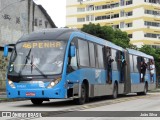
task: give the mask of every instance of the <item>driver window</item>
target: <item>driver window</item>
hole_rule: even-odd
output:
[[[77,65],[77,59],[76,55],[77,57],[76,53],[74,57],[71,57],[70,64],[71,67],[75,70],[77,70],[78,66]],[[77,51],[76,49],[75,54]]]
[[[78,69],[77,55],[77,47],[75,50],[75,56],[73,57],[68,56],[68,62],[67,73],[73,72],[74,71]],[[71,43],[71,45],[75,45],[76,46],[74,43]]]

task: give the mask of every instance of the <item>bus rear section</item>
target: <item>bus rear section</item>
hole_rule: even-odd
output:
[[[129,74],[128,72],[128,78],[130,78],[131,87],[131,91],[129,92],[134,92],[138,94],[139,95],[146,95],[148,90],[152,90],[156,88],[156,72],[154,68],[154,73],[152,78],[151,73],[151,68],[150,70],[151,61],[154,61],[154,58],[153,57],[142,52],[130,49],[127,49],[128,53],[128,59],[129,57],[128,61],[129,65],[128,63],[128,68],[130,72]],[[145,65],[145,69],[142,71],[143,64]]]

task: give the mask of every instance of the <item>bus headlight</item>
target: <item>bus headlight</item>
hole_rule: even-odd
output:
[[[12,88],[16,88],[13,82],[14,81],[8,80],[8,83]]]
[[[51,82],[50,83],[47,87],[47,88],[51,88],[55,86],[57,84],[58,84],[61,79],[61,78],[62,77],[58,78],[55,80]]]

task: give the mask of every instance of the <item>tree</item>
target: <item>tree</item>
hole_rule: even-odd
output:
[[[130,40],[127,33],[122,31],[119,29],[114,29],[110,26],[100,26],[100,24],[94,25],[96,24],[90,23],[87,25],[83,25],[83,28],[81,30],[92,35],[99,37],[108,41],[110,41],[124,48],[128,48],[132,46],[129,42],[130,42]]]

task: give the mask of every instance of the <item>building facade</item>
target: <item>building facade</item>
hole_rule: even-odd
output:
[[[0,0],[0,90],[3,89],[5,89],[5,85],[6,67],[8,63],[8,59],[7,58],[3,58],[3,49],[4,45],[9,44],[14,44],[23,34],[27,34],[33,31],[46,28],[54,28],[56,27],[54,23],[43,7],[34,3],[33,0]]]
[[[82,28],[83,24],[87,24],[91,22],[95,24],[99,24],[103,26],[103,25],[112,26],[113,28],[117,28],[127,32],[130,38],[132,44],[136,45],[140,47],[145,44],[147,45],[160,46],[160,0],[67,0],[66,15],[67,13],[66,20],[66,26],[69,27],[78,28]]]
[[[0,0],[0,45],[2,48],[5,44],[14,43],[24,34],[30,33],[31,32],[35,30],[47,28],[52,28],[56,27],[50,17],[45,10],[41,5],[37,5],[32,1],[34,0]]]

